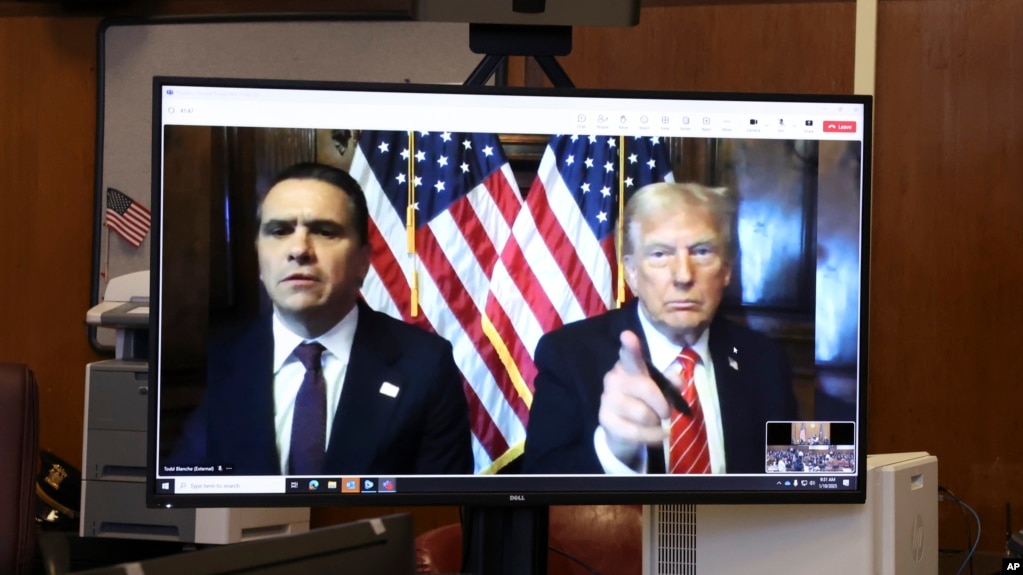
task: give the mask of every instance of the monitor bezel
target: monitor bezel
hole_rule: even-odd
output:
[[[160,310],[160,251],[162,228],[162,115],[161,96],[165,85],[205,87],[360,91],[402,93],[424,93],[496,96],[610,98],[677,100],[742,100],[760,102],[795,102],[862,105],[864,110],[861,165],[860,236],[860,273],[857,382],[856,473],[841,476],[857,479],[854,490],[769,490],[765,489],[645,491],[638,487],[584,491],[573,490],[570,484],[595,480],[608,484],[621,483],[622,477],[598,475],[566,475],[553,478],[565,486],[547,490],[518,490],[481,485],[479,490],[418,493],[323,493],[169,494],[156,491],[157,413],[159,391],[155,387],[158,377],[159,313],[150,313],[149,348],[151,352],[148,375],[153,388],[150,392],[147,434],[146,501],[150,507],[214,507],[416,505],[478,505],[521,506],[583,504],[815,504],[864,503],[866,496],[867,396],[868,316],[873,97],[860,95],[629,90],[621,89],[529,88],[453,85],[407,84],[172,76],[154,76],[152,98],[152,165],[150,310]],[[491,477],[523,478],[529,475],[471,476],[472,481],[493,483]]]

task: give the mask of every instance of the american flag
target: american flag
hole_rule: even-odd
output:
[[[476,133],[363,131],[360,135],[350,171],[365,190],[369,207],[372,266],[363,288],[363,296],[373,308],[436,332],[452,342],[469,404],[476,473],[495,472],[513,458],[524,442],[528,407],[520,381],[513,379],[515,368],[508,356],[489,342],[516,336],[506,320],[486,321],[483,314],[490,288],[490,279],[522,200],[511,169],[496,135]]]
[[[624,190],[626,199],[640,187],[649,183],[674,180],[667,145],[656,138],[560,135],[551,138],[540,163],[538,174],[512,227],[512,237],[507,243],[493,277],[487,312],[501,311],[511,319],[521,345],[515,358],[530,388],[536,372],[532,357],[537,342],[543,334],[567,323],[605,312],[617,304],[619,272],[615,255],[615,234],[618,222],[620,190]]]
[[[107,188],[106,225],[134,247],[139,247],[145,238],[151,226],[151,211],[123,193],[113,188]]]

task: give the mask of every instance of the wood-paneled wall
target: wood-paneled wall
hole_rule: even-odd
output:
[[[585,28],[574,30],[573,52],[561,61],[577,87],[584,87],[720,91],[770,91],[775,92],[850,93],[852,89],[855,3],[847,1],[834,2],[750,3],[723,3],[705,2],[699,5],[646,8],[642,10],[640,25],[630,28]]]
[[[1001,550],[1004,543],[1006,502],[1011,502],[1014,528],[1023,527],[1023,449],[1019,408],[1023,400],[1023,379],[1018,365],[1023,336],[1023,200],[1023,70],[1023,3],[1014,1],[904,0],[881,2],[879,13],[872,269],[870,352],[870,447],[876,452],[925,449],[938,456],[941,482],[978,511],[984,531],[980,549]],[[941,505],[942,546],[963,548],[963,517],[951,502]]]
[[[1016,37],[1023,26],[1023,2],[983,0],[881,0],[879,7],[870,304],[870,452],[926,450],[939,456],[940,481],[977,509],[985,526],[981,549],[1001,550],[1006,501],[1014,503],[1014,525],[1023,525],[1023,501],[1015,490],[1023,476],[1023,447],[1016,440],[1021,426],[1017,411],[1023,392],[1015,361],[1023,336],[1023,301],[1016,293],[1023,282],[1023,159],[1023,46]],[[97,359],[88,346],[82,319],[88,306],[91,264],[97,15],[70,14],[51,4],[0,1],[0,211],[6,218],[0,236],[0,361],[28,361],[42,382],[42,445],[80,464],[84,364]],[[561,60],[577,85],[587,87],[756,91],[850,92],[852,87],[855,5],[853,1],[650,1],[635,29],[577,29],[573,54]],[[168,0],[138,5],[135,11],[165,14],[265,11],[272,2]],[[962,515],[942,503],[941,546],[962,547]],[[418,531],[457,519],[455,508],[416,509]],[[407,1],[351,1],[344,10],[407,12]],[[324,524],[393,509],[317,511],[315,521]],[[535,67],[516,63],[509,67],[520,83],[541,83]],[[290,5],[288,9],[330,10],[328,4],[307,0]]]
[[[93,190],[96,111],[96,29],[99,18],[0,18],[0,165],[0,212],[4,222],[0,227],[0,361],[29,363],[40,382],[41,446],[77,465],[81,462],[85,364],[98,359],[89,346],[84,316],[90,305],[94,197]]]

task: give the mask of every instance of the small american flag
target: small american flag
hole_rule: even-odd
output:
[[[106,225],[126,241],[135,247],[139,247],[145,238],[151,226],[151,212],[146,208],[123,193],[113,188],[107,188]]]

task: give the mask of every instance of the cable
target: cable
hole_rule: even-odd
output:
[[[943,492],[947,495],[939,495],[939,501],[949,500],[955,503],[959,506],[964,518],[964,524],[966,528],[967,538],[966,549],[967,555],[957,574],[961,573],[967,563],[969,564],[971,575],[974,571],[973,559],[977,544],[980,538],[980,521],[976,512],[968,505],[961,500],[949,489],[939,485],[939,491]],[[978,527],[978,531],[976,539],[971,544],[972,532],[969,523],[969,519],[966,514],[967,509],[973,514]]]
[[[556,553],[561,555],[578,564],[593,575],[601,575],[599,571],[585,563],[576,557],[557,548],[549,545],[549,550]]]
[[[1011,504],[1008,500],[1006,503],[1006,545],[1005,543],[1006,554],[1010,552],[1009,546],[1012,539],[1013,532],[1012,528],[1011,515]]]
[[[977,528],[977,533],[975,538],[966,558],[956,574],[960,575],[966,567],[967,564],[970,564],[972,570],[972,560],[981,536],[981,523],[978,515],[973,508],[953,495],[945,488],[945,495],[939,495],[939,498],[951,500],[962,508],[970,512],[973,516],[976,522]]]
[[[1013,510],[1012,503],[1006,500],[1006,557],[1019,557],[1019,554],[1013,548],[1013,535],[1016,531],[1013,531]]]
[[[939,551],[955,553],[967,552],[972,542],[972,531],[966,511],[964,507],[960,506],[959,508],[963,516],[965,528],[966,528],[966,546],[961,550],[939,550]],[[950,501],[954,499],[957,500],[957,496],[949,489],[940,485],[938,487],[939,492],[947,493],[950,497]],[[970,574],[974,575],[974,567],[972,557],[969,557],[970,563]],[[941,500],[940,495],[938,500]]]

